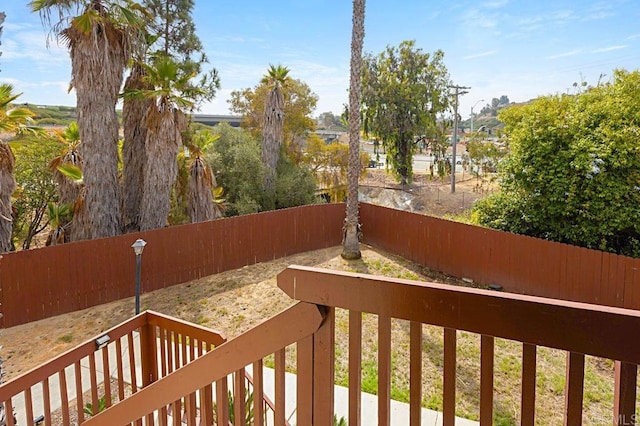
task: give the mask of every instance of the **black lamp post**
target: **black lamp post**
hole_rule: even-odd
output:
[[[136,315],[140,313],[140,293],[141,271],[141,258],[144,248],[147,243],[143,239],[138,239],[133,243],[132,247],[136,256],[136,266],[135,289],[135,313]]]

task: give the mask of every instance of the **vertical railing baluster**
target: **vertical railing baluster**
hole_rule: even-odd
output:
[[[127,337],[128,337],[128,346],[129,366],[131,385],[132,389],[131,390],[132,393],[136,393],[138,390],[137,377],[137,373],[135,359],[135,349],[134,342],[133,333],[129,333]]]
[[[187,337],[182,333],[180,335],[180,343],[181,341],[180,350],[181,355],[180,362],[180,368],[188,363],[187,348],[187,340],[186,342]]]
[[[225,376],[216,382],[216,411],[217,425],[227,425],[229,422],[228,399],[228,386],[227,377]]]
[[[312,397],[313,393],[313,337],[310,336],[301,340],[297,343],[297,357],[296,362],[297,366],[296,385],[296,408],[297,424],[313,424],[312,407],[313,401]],[[254,376],[254,389],[257,385]]]
[[[49,378],[45,378],[41,383],[42,385],[43,399],[44,417],[45,425],[51,425],[51,404],[49,384]]]
[[[635,415],[636,401],[637,371],[637,365],[616,361],[615,366],[614,408],[614,416],[615,422],[620,425],[628,424],[629,425],[639,421]]]
[[[110,365],[109,360],[109,346],[106,346],[101,349],[103,370],[104,395],[105,401],[105,408],[109,408],[112,404],[111,387]]]
[[[565,425],[569,426],[582,424],[583,397],[584,383],[584,364],[585,358],[584,354],[572,352],[567,352],[566,376],[565,391]]]
[[[121,337],[116,340],[116,355],[115,353],[116,359],[117,374],[118,392],[118,401],[123,401],[125,393],[125,388],[123,362],[122,341]]]
[[[89,370],[90,376],[91,396],[92,406],[94,415],[98,414],[99,404],[99,400],[97,382],[97,377],[96,364],[95,353],[93,352],[89,354]]]
[[[26,414],[26,419],[27,425],[32,425],[34,422],[33,407],[32,394],[30,386],[23,391],[24,393],[24,398]]]
[[[59,379],[60,393],[60,400],[62,415],[63,424],[67,425],[70,422],[69,405],[67,386],[66,375],[65,369],[64,368],[58,372]]]
[[[457,330],[445,327],[444,332],[444,356],[443,389],[443,426],[454,426],[455,420],[455,404],[456,382],[456,359],[457,337]]]
[[[192,426],[190,425],[195,425],[196,419],[196,396],[195,392],[185,396],[185,409],[186,413],[187,425]]]
[[[160,370],[161,377],[165,377],[168,373],[167,372],[167,349],[166,345],[167,341],[166,334],[167,330],[164,328],[159,328],[159,339],[160,361],[161,365]]]
[[[493,404],[494,382],[494,351],[495,341],[493,336],[481,335],[481,373],[480,406],[480,423],[483,425],[493,425]]]
[[[201,404],[201,411],[204,410],[204,414],[200,414],[204,425],[209,426],[214,424],[213,409],[213,394],[212,385],[210,384],[204,388],[204,403]],[[203,355],[208,352],[210,347],[209,343],[205,342],[204,347],[202,353]]]
[[[285,373],[286,369],[285,360],[285,350],[284,348],[274,353],[275,361],[275,372],[274,370],[275,378],[275,423],[279,425],[283,425],[286,417],[285,410],[285,403],[286,399],[285,390]]]
[[[176,426],[181,426],[182,424],[182,399],[180,399],[172,403],[172,411],[173,425]]]
[[[535,345],[523,343],[522,368],[522,382],[521,405],[521,426],[534,426],[535,422],[535,407],[536,385],[536,353],[537,349]]]
[[[13,413],[13,406],[12,401],[13,400],[9,399],[5,402],[5,414],[7,425],[8,426],[15,426],[14,418]]]
[[[349,387],[349,406],[348,421],[350,425],[357,426],[361,426],[361,401],[362,397],[361,384],[362,344],[362,313],[355,311],[349,311],[349,346],[348,371],[349,377],[348,381]]]
[[[378,406],[378,425],[382,426],[386,426],[390,425],[390,404],[391,374],[391,320],[389,316],[379,315],[378,318]]]
[[[254,418],[255,426],[263,426],[265,422],[264,386],[263,373],[263,360],[261,359],[253,363],[253,376]],[[306,424],[303,422],[298,422],[298,424]],[[309,396],[310,398],[311,393],[310,391]]]
[[[416,322],[411,322],[410,325],[410,426],[418,426],[421,424],[422,404],[422,343],[423,339],[422,332],[422,323]]]
[[[173,331],[167,330],[167,375],[174,371],[174,353],[175,337]]]
[[[76,390],[76,406],[79,425],[84,421],[84,411],[83,394],[82,381],[81,368],[80,361],[76,361],[74,365],[75,378]]]

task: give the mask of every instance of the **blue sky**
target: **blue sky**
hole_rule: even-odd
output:
[[[584,81],[594,85],[603,73],[607,81],[616,67],[634,71],[640,62],[640,0],[495,0],[473,1],[438,0],[367,0],[365,51],[379,53],[388,45],[396,46],[403,40],[416,40],[416,45],[428,53],[441,48],[445,53],[445,63],[455,84],[472,87],[469,93],[461,97],[460,115],[467,118],[473,105],[477,111],[494,97],[506,95],[513,101],[521,102],[542,95],[567,92],[574,82]],[[196,0],[194,15],[198,32],[211,63],[220,72],[222,88],[214,101],[201,107],[202,113],[228,113],[228,98],[231,91],[255,86],[270,64],[283,64],[291,69],[291,75],[306,82],[319,97],[316,115],[326,111],[340,112],[347,101],[351,30],[351,2],[347,0],[248,0],[242,1],[216,0]],[[27,1],[5,0],[0,6],[7,14],[0,46],[0,81],[12,83],[22,95],[20,101],[41,104],[75,105],[75,93],[67,94],[70,75],[70,61],[67,50],[52,42],[47,49],[48,30],[44,29],[38,16],[29,11]]]

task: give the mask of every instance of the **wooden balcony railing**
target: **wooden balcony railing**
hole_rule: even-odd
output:
[[[112,406],[150,383],[187,364],[202,354],[223,343],[225,339],[222,335],[205,328],[150,311],[147,311],[119,325],[42,365],[0,386],[0,402],[4,401],[6,413],[16,413],[18,425],[32,425],[38,421],[48,425],[82,423],[87,415]],[[186,394],[185,398],[175,398],[174,407],[179,407],[193,397]],[[14,417],[7,414],[7,425],[14,426]]]
[[[179,367],[163,368],[172,351],[160,351],[160,358],[141,356],[148,366],[142,380],[144,388],[85,421],[85,425],[164,424],[246,425],[287,424],[292,410],[285,403],[291,388],[286,385],[285,369],[296,370],[295,411],[291,422],[298,425],[332,425],[334,406],[336,308],[348,310],[349,425],[362,425],[361,367],[363,351],[363,313],[377,315],[377,418],[380,425],[391,424],[392,319],[409,321],[409,424],[418,426],[421,420],[422,390],[423,324],[442,327],[444,336],[443,373],[443,425],[455,423],[457,330],[461,330],[481,335],[479,422],[490,426],[494,418],[494,338],[504,338],[522,343],[521,406],[519,416],[522,425],[534,425],[536,418],[536,353],[539,346],[559,349],[567,352],[564,415],[565,425],[583,424],[584,355],[614,360],[616,365],[614,407],[611,420],[625,425],[635,420],[637,365],[640,361],[640,339],[633,338],[640,329],[640,312],[636,311],[475,289],[294,266],[278,274],[278,284],[297,304],[239,336],[210,350],[186,349],[189,362]],[[273,411],[267,421],[263,402],[267,394],[263,363],[274,363]],[[229,409],[227,397],[231,374],[233,402]],[[152,346],[163,338],[161,334],[145,341]],[[180,411],[185,406],[184,420],[169,414]],[[245,378],[249,365],[252,369],[251,386]],[[0,398],[13,395],[0,387]],[[186,356],[175,351],[173,359]]]

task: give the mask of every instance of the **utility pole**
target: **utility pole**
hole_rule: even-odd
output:
[[[455,174],[456,170],[456,152],[457,144],[458,122],[458,100],[459,96],[468,93],[469,87],[453,85],[447,87],[451,89],[455,89],[454,110],[454,130],[452,140],[452,160],[451,183],[451,193],[455,193],[455,186],[456,178]]]

